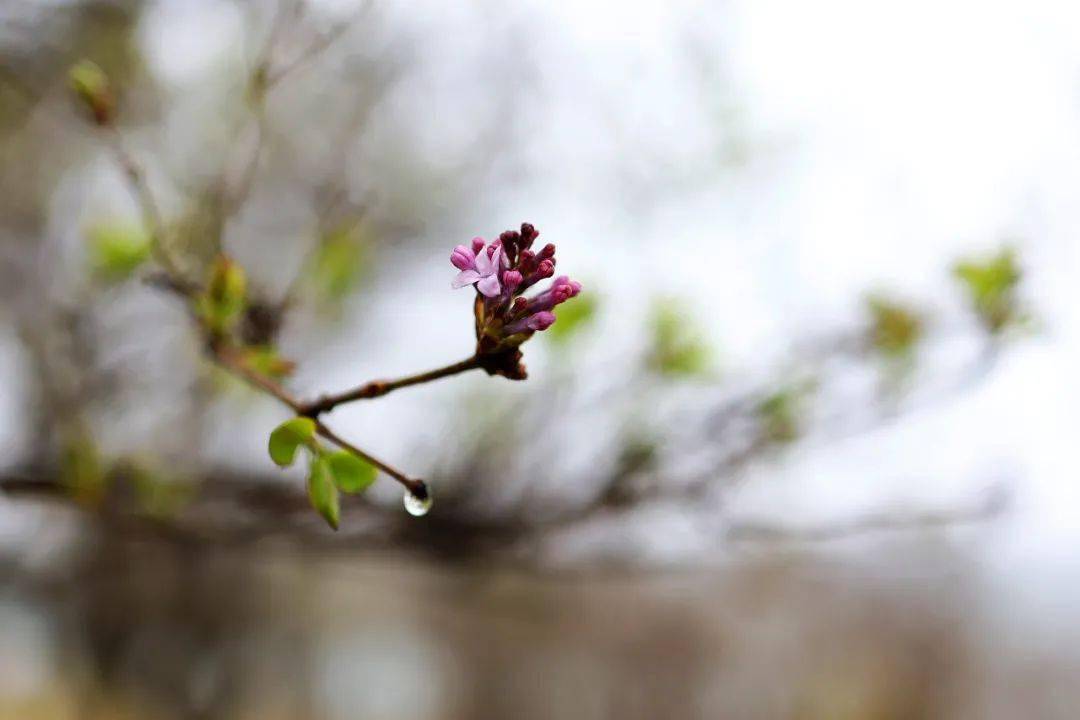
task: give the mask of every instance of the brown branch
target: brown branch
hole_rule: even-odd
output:
[[[379,460],[340,437],[316,418],[316,428],[319,435],[354,454],[394,478],[415,496],[423,500],[428,498],[429,491],[425,482],[421,480],[408,477],[396,469]]]
[[[211,343],[210,352],[212,359],[220,366],[241,378],[253,386],[275,398],[298,414],[307,416],[306,405],[278,383],[253,369],[233,347],[222,343]],[[342,448],[351,452],[396,480],[412,493],[422,499],[428,496],[427,484],[418,479],[410,478],[399,470],[364,451],[342,438],[316,418],[316,429],[319,435]]]
[[[304,404],[288,391],[275,381],[256,371],[246,362],[245,358],[232,347],[223,343],[211,343],[210,352],[211,358],[220,366],[243,379],[253,386],[272,396],[287,406],[295,412],[299,413]]]
[[[467,359],[438,369],[389,381],[372,381],[341,393],[322,396],[313,402],[305,404],[298,412],[303,415],[313,417],[332,410],[339,405],[362,399],[370,399],[383,396],[395,390],[413,385],[425,383],[480,368],[480,358],[475,355]]]

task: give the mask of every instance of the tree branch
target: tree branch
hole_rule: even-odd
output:
[[[319,415],[332,410],[339,405],[363,399],[370,399],[380,397],[401,388],[429,382],[475,369],[480,368],[480,358],[475,355],[462,361],[437,369],[389,381],[372,381],[341,393],[323,396],[298,410],[299,414],[315,418]]]

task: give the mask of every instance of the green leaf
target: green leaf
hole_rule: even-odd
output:
[[[339,524],[340,507],[338,490],[335,485],[328,457],[322,454],[317,454],[312,457],[308,479],[308,496],[313,507],[326,521],[331,528],[337,531]]]
[[[712,355],[711,349],[702,331],[693,323],[684,309],[676,301],[665,299],[657,302],[652,312],[652,333],[649,365],[656,372],[665,376],[686,378],[704,375],[710,370]]]
[[[585,293],[559,306],[557,312],[557,322],[546,331],[546,335],[558,343],[565,343],[582,329],[588,326],[595,318],[599,304],[597,296],[591,293]]]
[[[336,485],[341,491],[349,493],[359,493],[364,491],[375,481],[377,472],[375,468],[352,453],[347,451],[338,451],[325,455]]]
[[[151,256],[151,237],[138,226],[119,224],[103,224],[91,228],[88,233],[93,270],[98,275],[109,282],[118,282],[127,278],[143,263]]]
[[[313,440],[316,428],[313,419],[305,417],[295,417],[281,424],[270,434],[268,446],[269,455],[274,462],[281,467],[287,467],[293,464],[297,450],[300,445],[307,444]]]

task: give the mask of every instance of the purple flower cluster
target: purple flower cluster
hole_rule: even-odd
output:
[[[522,223],[520,231],[505,231],[489,244],[479,237],[472,239],[471,246],[459,245],[451,252],[451,263],[460,271],[451,284],[455,289],[475,284],[477,295],[474,307],[479,356],[500,356],[513,357],[513,363],[506,362],[488,371],[510,377],[524,377],[524,368],[520,366],[518,346],[538,331],[543,331],[555,323],[554,307],[580,294],[581,284],[564,276],[557,277],[548,288],[528,298],[524,293],[538,283],[553,276],[556,262],[554,244],[548,244],[536,252],[532,248],[539,233],[530,223]]]

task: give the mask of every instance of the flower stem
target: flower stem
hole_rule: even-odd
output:
[[[338,394],[324,395],[300,409],[299,414],[315,418],[319,415],[332,410],[339,405],[363,399],[370,399],[383,396],[395,390],[413,385],[422,384],[475,369],[480,368],[480,358],[475,355],[462,361],[437,369],[389,381],[372,381]]]

